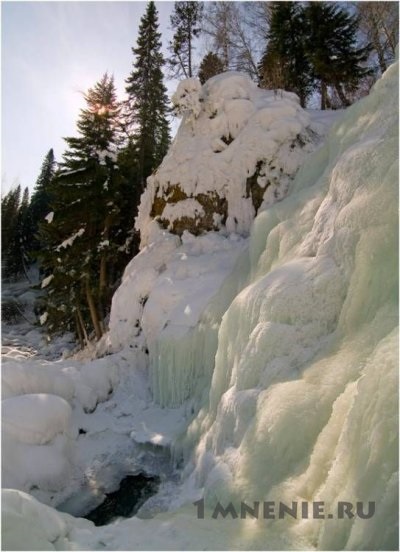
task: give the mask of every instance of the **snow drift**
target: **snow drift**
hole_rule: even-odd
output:
[[[29,491],[36,488],[53,494],[64,487],[74,471],[77,429],[72,420],[73,409],[81,409],[87,412],[93,411],[98,403],[105,400],[118,382],[118,369],[109,362],[100,361],[81,365],[74,362],[48,364],[38,361],[5,360],[2,366],[2,477],[3,486]]]
[[[120,326],[128,316],[130,296],[140,326],[146,327],[144,308],[151,303],[148,328],[156,328],[148,342],[152,393],[163,406],[175,406],[186,401],[191,421],[174,444],[174,457],[185,461],[180,496],[166,499],[165,512],[150,519],[129,519],[101,528],[46,509],[27,494],[6,490],[3,500],[5,511],[4,545],[11,547],[83,548],[138,549],[246,549],[397,550],[397,450],[397,370],[398,356],[397,269],[398,85],[398,64],[392,65],[366,98],[349,108],[334,126],[323,147],[309,157],[295,177],[289,196],[259,213],[252,228],[249,246],[242,243],[231,265],[209,294],[209,284],[196,287],[197,269],[203,254],[211,255],[204,236],[182,243],[168,232],[147,234],[147,247],[129,269],[113,305],[110,333],[119,347],[139,344]],[[324,502],[325,512],[335,512],[338,502],[374,501],[377,509],[371,518],[331,519],[210,519],[216,501],[234,504],[239,512],[240,501]],[[181,321],[188,301],[191,280],[206,303],[179,334],[177,322],[171,334],[162,333],[166,322]],[[209,235],[215,252],[231,247],[229,237]],[[157,327],[155,304],[163,292],[166,298],[163,323]],[[205,501],[204,519],[196,519],[196,508],[189,503],[202,497]],[[167,268],[171,269],[162,287],[156,283]],[[181,288],[176,279],[181,270],[187,279]],[[139,278],[140,265],[152,269]],[[157,267],[158,251],[164,262]]]

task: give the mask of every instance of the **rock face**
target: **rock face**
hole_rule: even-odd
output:
[[[214,230],[246,235],[256,214],[286,195],[291,181],[307,155],[314,150],[319,137],[311,130],[309,116],[300,106],[297,96],[291,93],[260,90],[244,73],[226,72],[211,79],[202,86],[197,79],[188,79],[180,83],[172,99],[177,112],[183,117],[176,137],[167,155],[158,169],[148,180],[148,186],[143,195],[136,224],[141,233],[143,246],[148,242],[150,230],[154,225],[149,223],[155,221],[164,229],[179,235],[186,230],[195,235]]]

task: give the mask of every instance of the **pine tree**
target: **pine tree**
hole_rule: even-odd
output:
[[[37,179],[31,199],[29,209],[29,214],[31,221],[31,238],[27,249],[31,252],[36,251],[40,248],[40,244],[36,237],[40,221],[43,222],[45,216],[49,214],[50,210],[50,203],[51,199],[50,190],[51,182],[55,175],[56,165],[53,149],[50,149],[46,155],[42,165],[40,173]]]
[[[121,269],[118,264],[122,256],[126,259],[124,247],[126,236],[119,227],[120,211],[124,201],[122,195],[123,180],[118,167],[116,150],[118,139],[117,134],[120,108],[116,96],[113,78],[105,74],[85,96],[86,108],[82,109],[77,124],[79,136],[65,138],[68,147],[59,166],[59,170],[51,182],[50,191],[52,198],[51,208],[54,213],[53,221],[41,223],[40,238],[47,246],[41,253],[41,261],[48,275],[52,277],[48,285],[48,325],[51,332],[74,328],[81,341],[92,328],[99,339],[104,331],[103,321],[109,309],[115,279],[120,275]]]
[[[294,92],[299,96],[301,105],[305,107],[307,99],[313,90],[313,82],[310,63],[306,55],[307,39],[307,28],[302,4],[298,2],[272,2],[270,8],[271,12],[270,27],[267,35],[268,43],[259,65],[260,83],[262,87],[278,89],[279,88]]]
[[[30,199],[28,186],[24,190],[18,214],[17,229],[17,248],[19,253],[18,258],[18,263],[20,263],[20,273],[22,270],[29,281],[28,270],[31,261],[30,253],[31,247],[31,240],[33,233],[32,221],[30,209]]]
[[[370,73],[369,69],[363,66],[369,57],[370,46],[362,47],[357,47],[358,18],[349,14],[341,7],[335,3],[327,2],[309,2],[305,10],[307,20],[309,28],[308,35],[307,57],[312,65],[315,77],[318,81],[321,95],[321,109],[326,109],[328,98],[328,87],[332,86],[337,93],[343,105],[347,106],[350,102],[346,96],[346,90],[354,91],[362,78]]]
[[[202,60],[199,68],[198,77],[201,83],[203,84],[212,77],[223,72],[224,70],[224,66],[222,60],[214,53],[208,52]]]
[[[170,18],[171,26],[174,31],[173,39],[169,46],[171,57],[167,60],[172,73],[172,78],[191,78],[193,75],[193,41],[200,35],[201,29],[200,25],[203,11],[203,4],[199,2],[189,1],[187,2],[175,2],[174,7],[174,11]]]
[[[3,198],[1,203],[2,219],[2,275],[6,278],[16,279],[24,275],[29,279],[27,272],[30,263],[29,252],[29,248],[30,238],[32,234],[32,228],[29,209],[29,188],[25,188],[21,197],[21,186],[19,185],[13,189]]]
[[[13,278],[19,276],[19,269],[18,260],[20,256],[17,236],[18,228],[18,213],[20,208],[21,196],[21,186],[18,184],[15,188],[11,189],[1,200],[1,222],[2,238],[1,242],[2,262],[2,277],[7,278]]]
[[[152,1],[148,3],[146,11],[140,22],[137,45],[132,51],[135,57],[133,69],[126,81],[127,85],[126,90],[128,97],[126,104],[126,121],[125,125],[130,135],[131,146],[137,161],[137,173],[140,189],[144,190],[146,179],[159,164],[167,152],[170,140],[169,124],[167,118],[168,110],[168,100],[163,80],[162,68],[165,63],[161,51],[161,35],[158,31],[158,15],[155,5]]]

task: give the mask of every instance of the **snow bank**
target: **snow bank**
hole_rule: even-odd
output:
[[[63,399],[54,395],[42,394],[31,394],[7,399],[2,402],[2,429],[5,434],[23,443],[41,445],[49,442],[59,433],[67,433],[70,424],[71,408],[69,404]]]
[[[108,398],[118,381],[118,366],[110,361],[101,360],[96,363],[81,364],[70,362],[60,362],[52,364],[45,364],[41,361],[29,360],[22,361],[6,360],[2,367],[2,426],[3,454],[2,475],[3,485],[27,491],[33,488],[54,492],[64,488],[74,469],[74,457],[76,445],[77,429],[71,419],[72,408],[89,412],[94,411],[98,403]]]
[[[63,398],[68,401],[71,401],[75,393],[75,388],[71,379],[60,370],[59,366],[49,365],[45,365],[38,362],[25,363],[8,360],[2,365],[2,398],[4,399],[15,396],[36,393],[46,393],[56,395]]]
[[[3,485],[28,490],[34,487],[53,491],[62,487],[70,475],[72,468],[72,461],[73,449],[72,442],[74,435],[71,425],[71,406],[63,399],[54,395],[38,394],[31,394],[6,399],[2,401],[2,475]]]
[[[2,538],[3,548],[7,550],[21,550],[29,548],[31,550],[49,550],[72,549],[69,539],[69,533],[74,526],[76,534],[78,527],[90,527],[94,524],[83,520],[77,520],[66,514],[60,514],[53,509],[42,504],[26,493],[11,489],[2,490]]]
[[[243,73],[228,72],[214,77],[201,86],[197,79],[188,79],[180,83],[173,99],[177,112],[184,117],[170,150],[155,174],[148,179],[148,185],[142,197],[136,228],[141,231],[142,245],[149,243],[149,223],[155,219],[162,227],[180,235],[186,230],[197,235],[206,231],[224,229],[229,233],[247,234],[256,213],[285,196],[290,183],[308,153],[316,148],[317,135],[312,129],[309,115],[300,107],[298,99],[294,94],[283,92],[278,96],[271,91],[261,90]]]
[[[70,402],[77,398],[82,408],[89,411],[94,409],[97,403],[106,399],[118,382],[118,366],[105,360],[100,360],[95,364],[89,362],[81,364],[74,362],[60,362],[52,364],[47,364],[40,361],[19,362],[12,360],[8,360],[3,363],[2,372],[2,395],[3,399],[20,395],[42,393],[56,395]]]

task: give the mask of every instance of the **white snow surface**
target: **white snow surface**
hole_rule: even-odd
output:
[[[198,206],[194,201],[198,194],[215,194],[227,200],[228,213],[225,225],[226,231],[246,235],[256,214],[251,198],[247,197],[246,180],[256,172],[258,162],[264,162],[264,181],[272,182],[270,193],[265,197],[261,209],[285,195],[292,179],[308,154],[319,145],[318,133],[324,129],[321,125],[313,126],[309,114],[300,107],[298,97],[294,94],[285,91],[278,95],[271,91],[260,89],[246,75],[235,72],[227,72],[209,79],[202,87],[197,79],[191,78],[180,83],[173,97],[173,103],[183,119],[172,145],[157,171],[149,178],[147,187],[142,197],[136,226],[140,231],[143,246],[149,242],[149,225],[152,220],[151,211],[155,197],[168,197],[172,187],[176,186],[187,195],[188,199],[172,204],[168,203],[159,217],[171,222],[183,216],[196,219],[199,215]],[[301,137],[302,146],[295,141]],[[227,139],[232,140],[230,144],[225,143]]]
[[[196,326],[202,312],[212,297],[216,293],[226,277],[231,271],[240,253],[247,244],[247,240],[237,236],[226,237],[213,231],[197,238],[186,231],[181,239],[167,232],[160,231],[155,227],[154,241],[140,252],[128,265],[123,276],[122,283],[114,295],[110,323],[110,331],[107,337],[114,350],[135,343],[135,339],[143,332],[143,337],[148,345],[168,334],[178,338]]]
[[[44,278],[41,284],[41,288],[43,289],[47,287],[53,279],[54,277],[54,275],[52,274]]]
[[[46,323],[48,316],[48,312],[44,312],[41,316],[40,314],[39,321],[42,326],[43,325]]]
[[[41,445],[50,442],[58,433],[66,433],[69,426],[71,411],[70,405],[63,399],[54,395],[42,394],[29,394],[6,399],[2,403],[2,429],[4,434],[17,440],[23,443]]]
[[[52,223],[54,217],[54,213],[53,211],[49,213],[45,216],[45,219],[49,224]]]
[[[397,252],[398,152],[398,63],[391,66],[366,98],[347,109],[334,124],[323,147],[310,156],[298,172],[287,198],[266,208],[255,220],[249,240],[213,232],[196,238],[185,233],[181,239],[146,222],[146,246],[128,266],[112,307],[110,333],[99,346],[115,353],[93,361],[18,361],[6,371],[6,401],[19,401],[9,408],[9,418],[16,421],[10,434],[23,453],[11,447],[3,467],[3,484],[15,487],[3,491],[3,545],[4,549],[215,550],[398,550],[397,472],[398,360]],[[90,522],[53,510],[36,499],[78,514],[78,504],[92,505],[117,483],[119,475],[145,468],[152,473],[159,470],[166,476],[159,492],[137,516],[97,528]],[[374,501],[377,509],[373,518],[331,519],[211,519],[217,500],[225,505],[242,501],[324,502],[326,512],[335,513],[338,501]],[[37,412],[25,431],[18,407],[24,394]],[[178,481],[166,467],[169,449],[185,465]],[[54,426],[45,419],[38,394],[44,394],[48,405],[56,395]],[[197,519],[193,501],[205,498],[205,519]],[[35,447],[40,461],[24,465],[27,447]],[[240,82],[235,81],[235,95],[244,100]],[[66,406],[66,400],[72,409],[69,426]],[[42,474],[47,461],[49,476]]]
[[[60,251],[62,247],[63,248],[66,249],[64,248],[70,247],[77,238],[82,236],[85,232],[85,228],[80,228],[76,233],[72,235],[61,243],[60,245],[56,247],[56,251]]]

